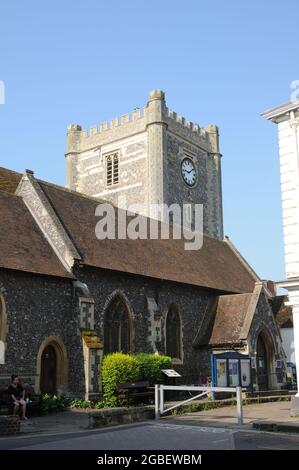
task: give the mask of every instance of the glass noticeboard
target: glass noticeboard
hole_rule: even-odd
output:
[[[247,387],[250,385],[251,381],[250,365],[250,361],[247,359],[239,361],[241,362],[241,385],[245,387]]]
[[[212,371],[212,382],[213,386],[226,388],[227,387],[236,387],[240,386],[248,389],[252,388],[252,365],[250,356],[236,352],[225,352],[211,355]]]
[[[238,363],[239,363],[238,359],[229,359],[229,385],[232,386],[238,386],[239,384],[239,370]]]
[[[226,359],[218,359],[216,360],[217,374],[217,386],[222,387],[227,387],[227,370]]]

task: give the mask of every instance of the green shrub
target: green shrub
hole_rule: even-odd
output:
[[[152,354],[139,353],[135,355],[136,359],[140,362],[141,366],[141,380],[148,381],[152,384],[161,383],[163,382],[163,373],[160,371],[163,369],[167,369],[171,368],[171,358],[167,356]]]
[[[90,401],[87,401],[83,399],[77,398],[76,398],[72,400],[70,404],[71,408],[82,408],[80,409],[92,408],[92,405]]]
[[[61,398],[55,395],[48,394],[44,394],[41,398],[40,403],[40,414],[46,414],[57,411],[63,411],[68,405],[68,404],[64,398]]]
[[[101,374],[103,391],[103,395],[105,406],[116,406],[122,403],[118,403],[116,395],[115,396],[116,385],[121,382],[129,382],[141,380],[141,363],[137,358],[131,355],[120,353],[113,353],[105,356],[102,363]]]

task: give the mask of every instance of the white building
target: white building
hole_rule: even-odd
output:
[[[262,116],[278,125],[281,187],[283,224],[286,280],[278,283],[278,286],[287,289],[289,294],[289,303],[292,307],[293,311],[295,358],[298,370],[299,358],[299,145],[299,99],[280,106],[265,111]],[[298,390],[292,404],[292,414],[299,415],[299,394]]]

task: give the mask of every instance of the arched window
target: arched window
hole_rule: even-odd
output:
[[[182,355],[181,334],[181,321],[179,313],[176,307],[171,306],[167,314],[166,321],[166,354],[172,358],[181,359]]]
[[[5,305],[3,296],[2,296],[0,292],[0,364],[4,364],[5,362],[5,348],[7,329],[6,316],[5,309]]]
[[[104,324],[104,353],[118,352],[129,353],[131,349],[131,327],[130,314],[127,306],[124,300],[120,296],[116,296],[109,305],[105,313]]]
[[[4,298],[0,291],[0,340],[6,343],[7,327],[7,321],[5,303]]]
[[[3,340],[3,325],[4,321],[3,314],[3,302],[1,294],[0,295],[0,340],[4,341]]]
[[[117,152],[114,153],[107,156],[106,157],[106,185],[109,186],[113,185],[118,184],[119,180],[119,156]]]

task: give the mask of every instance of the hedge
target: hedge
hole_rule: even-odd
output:
[[[116,385],[121,382],[128,382],[141,380],[141,364],[136,357],[127,354],[119,353],[113,353],[105,356],[102,363],[101,374],[103,390],[103,396],[106,406],[118,406],[117,399],[115,393]]]
[[[161,355],[140,353],[135,355],[141,365],[141,372],[142,380],[148,381],[152,384],[159,383],[163,383],[163,373],[160,371],[163,369],[167,369],[171,368],[172,363],[170,357]]]
[[[141,353],[134,355],[119,353],[113,353],[107,355],[104,357],[101,369],[101,376],[103,391],[103,399],[106,406],[119,406],[115,392],[117,384],[123,382],[148,381],[152,384],[163,382],[163,374],[161,373],[161,369],[171,367],[171,358],[167,356],[162,356],[158,355]]]

